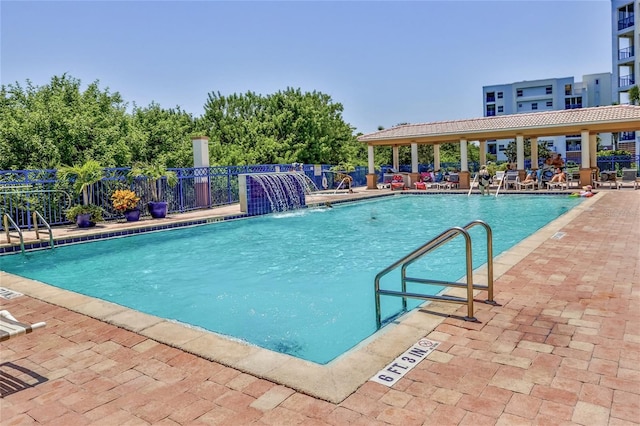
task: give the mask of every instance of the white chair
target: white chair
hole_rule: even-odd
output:
[[[634,190],[639,189],[640,185],[640,177],[637,176],[637,169],[622,169],[622,179],[618,185],[618,189],[626,185],[633,186]]]
[[[614,171],[601,171],[599,177],[594,180],[594,187],[597,188],[606,184],[608,184],[610,189],[614,187],[620,190],[620,185],[617,179],[617,173]]]
[[[506,189],[516,189],[517,187],[517,181],[519,178],[519,172],[515,170],[507,170],[503,178],[504,180],[503,188]]]
[[[7,310],[2,310],[0,313],[0,341],[4,341],[25,334],[30,333],[35,330],[46,326],[46,322],[40,322],[33,324],[28,324],[17,321]]]
[[[515,182],[516,188],[520,190],[525,189],[532,188],[530,189],[535,189],[537,182],[532,180],[527,182],[521,181],[518,175]]]

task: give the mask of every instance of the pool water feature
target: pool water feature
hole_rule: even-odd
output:
[[[190,228],[62,247],[46,251],[0,257],[0,268],[5,271],[113,302],[144,312],[238,338],[259,346],[323,364],[343,353],[376,331],[373,284],[376,273],[449,227],[463,225],[475,219],[485,220],[493,229],[495,254],[504,251],[580,202],[577,198],[546,196],[471,197],[450,195],[408,196],[387,197],[376,201],[340,204],[331,209],[308,209],[246,220],[230,221]],[[451,280],[464,274],[460,253],[464,253],[463,244],[455,241],[415,263],[417,270],[412,276],[427,274],[427,278]],[[479,238],[474,238],[474,268],[486,261],[483,230],[477,229]],[[383,317],[390,317],[399,312],[400,298],[383,298]],[[400,284],[391,276],[382,283],[388,289]]]

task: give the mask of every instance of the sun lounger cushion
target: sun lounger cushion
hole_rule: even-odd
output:
[[[30,333],[37,329],[45,326],[46,322],[41,322],[33,324],[28,324],[17,321],[8,311],[2,310],[0,313],[0,341],[4,341],[24,334]]]

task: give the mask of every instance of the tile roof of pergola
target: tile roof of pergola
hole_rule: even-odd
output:
[[[640,130],[640,106],[626,105],[614,105],[588,108],[507,115],[469,119],[403,125],[359,136],[358,141],[373,145],[385,146],[394,145],[408,145],[415,142],[429,144],[459,142],[462,138],[471,141],[514,138],[517,134],[526,137],[536,137],[580,134],[584,129],[592,133],[604,133]]]

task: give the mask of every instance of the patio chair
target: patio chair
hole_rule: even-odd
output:
[[[28,324],[17,321],[7,310],[2,310],[0,313],[0,341],[4,341],[21,335],[30,333],[39,328],[46,326],[46,322],[40,322],[33,324]]]
[[[594,181],[594,187],[597,188],[606,184],[608,184],[610,188],[617,187],[615,188],[619,189],[619,182],[617,179],[617,173],[614,171],[601,171],[599,176]]]
[[[459,184],[460,182],[459,178],[459,174],[455,173],[451,173],[448,177],[448,180],[446,180],[440,183],[439,187],[441,187],[447,189],[459,188]]]
[[[622,169],[622,178],[618,185],[618,189],[626,185],[633,186],[634,190],[639,189],[640,185],[640,177],[637,176],[637,169]]]
[[[394,175],[390,183],[390,188],[392,191],[398,189],[402,190],[405,189],[405,183],[402,175],[398,174]]]
[[[505,189],[514,189],[518,188],[516,183],[518,179],[519,175],[519,172],[515,170],[508,170],[505,174],[503,180],[504,178],[503,187]]]
[[[531,180],[526,182],[520,180],[519,176],[517,176],[516,179],[515,184],[516,188],[520,190],[529,188],[531,189],[535,189],[537,185],[537,183],[535,180]]]
[[[493,185],[499,188],[503,186],[505,175],[505,171],[496,171],[496,173],[492,180]]]

